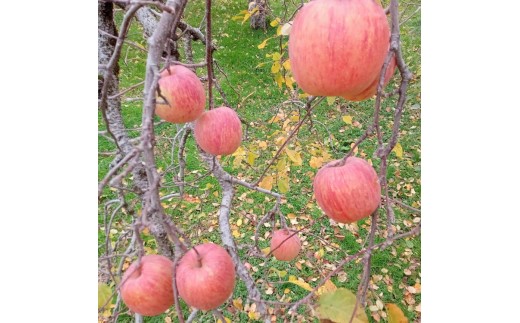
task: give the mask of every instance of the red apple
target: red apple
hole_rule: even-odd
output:
[[[205,112],[196,120],[194,128],[194,133],[196,141],[198,144],[204,151],[213,155],[228,155],[234,153],[241,143],[242,133],[241,122],[236,112],[228,107],[220,107]]]
[[[235,284],[235,267],[231,257],[223,247],[212,243],[206,243],[197,246],[186,253],[181,259],[176,270],[176,280],[179,296],[189,305],[198,309],[208,311],[216,308],[221,305],[232,295]]]
[[[381,189],[377,173],[371,165],[363,159],[355,157],[349,157],[343,165],[341,165],[341,160],[332,161],[321,168],[317,173],[314,179],[313,186],[317,203],[324,212],[332,219],[338,222],[345,223],[351,223],[369,216],[378,208],[381,197]]]
[[[155,113],[164,120],[173,123],[183,123],[193,121],[201,115],[204,111],[204,107],[206,102],[205,91],[201,82],[195,73],[183,66],[179,65],[172,65],[161,73],[161,77],[159,80],[159,87],[161,94],[164,98],[157,96],[157,102],[164,102],[166,98],[167,103],[156,103]]]
[[[139,268],[136,260],[125,272],[121,281],[122,285],[120,289],[122,299],[129,309],[144,316],[154,316],[164,313],[174,302],[172,283],[173,271],[173,262],[169,259],[160,255],[146,255],[141,258],[141,265]]]
[[[298,234],[294,234],[286,229],[281,229],[274,232],[271,240],[270,249],[275,258],[282,261],[291,261],[297,256],[300,251],[301,247],[300,238],[299,240]]]
[[[289,36],[289,56],[294,77],[299,86],[308,94],[319,96],[337,96],[354,97],[367,90],[381,70],[389,47],[389,37],[390,33],[387,18],[382,7],[373,0],[314,0],[304,5],[295,16]]]
[[[359,101],[367,99],[373,96],[377,93],[377,89],[379,82],[380,75],[378,74],[372,83],[366,90],[359,94],[354,96],[342,96],[346,99],[352,101]],[[396,66],[395,56],[391,61],[386,71],[384,80],[383,89],[388,84],[394,73]]]

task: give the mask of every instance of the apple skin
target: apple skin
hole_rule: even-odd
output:
[[[155,316],[163,313],[174,304],[173,289],[172,285],[173,279],[173,262],[169,259],[161,255],[146,255],[141,258],[141,266],[137,269],[137,261],[131,264],[124,274],[121,281],[123,284],[120,289],[122,299],[129,309],[144,316]]]
[[[242,131],[241,122],[236,112],[230,108],[222,106],[205,112],[195,121],[194,130],[195,139],[198,144],[204,151],[213,155],[227,155],[231,154],[237,150],[241,143],[242,137]]]
[[[231,257],[223,247],[212,243],[205,243],[195,247],[201,258],[200,263],[197,254],[192,248],[181,259],[176,270],[176,282],[179,295],[187,304],[198,309],[206,311],[214,309],[221,305],[232,295],[235,284],[235,267]]]
[[[373,96],[377,93],[377,88],[379,81],[380,75],[378,74],[370,86],[366,90],[359,94],[354,96],[342,96],[346,99],[352,101],[361,101],[369,98]],[[383,90],[389,82],[393,75],[395,71],[396,66],[395,55],[391,61],[385,73],[385,77],[383,87]]]
[[[206,102],[205,91],[203,86],[196,74],[184,66],[178,65],[173,65],[161,73],[161,77],[158,82],[161,94],[166,99],[169,104],[156,103],[155,113],[163,120],[173,123],[184,123],[194,121],[203,113]],[[164,102],[164,99],[157,95],[156,102]]]
[[[289,56],[293,75],[300,88],[308,94],[318,96],[339,96],[354,97],[367,90],[381,70],[389,47],[389,38],[390,32],[387,18],[382,7],[373,0],[315,0],[305,4],[295,16],[289,36]]]
[[[343,166],[339,166],[340,160],[333,161],[320,168],[314,179],[313,188],[317,203],[329,218],[341,223],[352,223],[370,215],[379,207],[381,196],[381,188],[377,174],[373,167],[363,159],[355,157],[349,157]]]
[[[281,229],[274,232],[271,240],[270,249],[272,251],[272,255],[277,259],[283,261],[290,261],[297,257],[301,249],[301,243],[297,233],[290,237],[293,233],[286,229]],[[289,237],[291,238],[287,239]]]

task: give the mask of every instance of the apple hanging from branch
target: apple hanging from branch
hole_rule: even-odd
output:
[[[166,257],[159,255],[147,255],[140,258],[142,259],[139,267],[137,261],[131,264],[124,274],[121,281],[120,291],[123,302],[127,305],[129,309],[144,316],[154,316],[164,313],[174,302],[172,283],[173,279],[173,262]]]
[[[301,243],[298,234],[294,234],[290,231],[286,229],[275,230],[271,239],[270,248],[272,255],[277,259],[283,261],[290,261],[294,259],[299,253],[301,249]]]
[[[242,137],[242,133],[241,122],[236,112],[230,108],[222,106],[205,112],[195,121],[194,129],[194,133],[197,144],[206,152],[215,155],[227,155],[231,154],[237,150],[241,143]]]
[[[342,223],[351,223],[371,215],[379,207],[381,196],[381,188],[377,173],[374,169],[368,162],[361,158],[355,157],[349,157],[342,166],[342,160],[336,160],[329,163],[320,168],[314,179],[313,188],[317,203],[327,216],[336,221]]]
[[[155,112],[161,119],[173,123],[184,123],[193,121],[199,117],[204,111],[206,100],[205,91],[201,82],[195,73],[189,69],[181,65],[173,65],[163,71],[158,82],[161,96],[158,95],[156,99],[157,102]]]
[[[310,95],[321,96],[340,96],[351,99],[360,100],[370,96],[369,90],[380,73],[389,48],[390,31],[387,18],[382,7],[375,0],[314,0],[304,5],[296,15],[289,36],[289,56],[294,77],[301,89]]]
[[[196,246],[186,253],[181,259],[176,270],[176,282],[179,295],[188,305],[204,311],[215,309],[221,305],[232,295],[235,284],[235,268],[231,257],[223,247],[212,243],[207,243]]]

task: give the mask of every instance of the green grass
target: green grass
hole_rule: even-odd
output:
[[[304,241],[304,247],[300,256],[290,263],[247,256],[245,250],[240,250],[241,258],[251,266],[253,276],[266,299],[275,301],[284,295],[284,301],[294,301],[308,294],[303,288],[286,282],[289,275],[300,277],[314,287],[326,271],[349,254],[359,251],[366,238],[370,226],[365,220],[357,221],[358,229],[335,225],[324,219],[312,196],[312,178],[317,170],[309,165],[311,144],[326,150],[334,158],[341,158],[371,122],[374,99],[358,102],[347,102],[339,99],[330,107],[325,100],[312,113],[313,124],[306,123],[288,148],[300,150],[303,164],[297,167],[288,160],[290,188],[281,207],[284,215],[294,214],[292,227],[298,229],[305,228],[301,236]],[[252,166],[243,161],[237,168],[233,163],[237,157],[229,156],[221,159],[223,166],[232,174],[246,180],[255,181],[276,150],[273,140],[284,133],[283,120],[270,123],[270,119],[281,110],[288,116],[299,111],[295,106],[280,106],[289,96],[288,88],[279,89],[270,72],[270,63],[255,69],[259,63],[271,61],[265,56],[279,49],[279,41],[271,39],[263,50],[256,47],[265,39],[275,35],[276,28],[268,27],[267,31],[250,29],[248,24],[230,20],[246,7],[245,2],[226,0],[213,7],[213,37],[219,48],[213,55],[226,76],[216,69],[216,76],[222,86],[230,104],[249,125],[248,139],[243,142],[243,149],[259,155]],[[401,27],[404,57],[414,76],[410,84],[406,106],[403,116],[399,142],[403,148],[403,159],[392,153],[389,161],[388,174],[391,196],[408,204],[420,208],[421,187],[420,182],[421,153],[420,76],[420,14],[416,14]],[[420,315],[409,303],[411,297],[406,298],[404,287],[420,282],[421,241],[418,237],[397,242],[386,250],[374,252],[372,258],[372,271],[373,285],[379,288],[369,291],[367,298],[372,305],[378,298],[385,303],[397,303],[412,322]],[[211,242],[220,243],[217,212],[221,194],[217,181],[212,176],[206,176],[186,188],[186,195],[201,198],[198,202],[172,200],[164,201],[165,210],[189,236],[193,243]],[[250,243],[255,224],[273,205],[275,199],[237,186],[230,219],[231,227],[241,235],[235,238],[238,245]],[[125,45],[121,57],[120,88],[124,89],[144,80],[146,53]],[[171,163],[171,139],[178,129],[175,125],[164,123],[157,127],[156,162],[163,173]],[[142,97],[142,86],[123,96],[122,107],[125,125],[129,128],[138,128],[141,123],[142,100],[129,100]],[[186,181],[193,181],[208,171],[198,158],[194,139],[189,137],[186,149],[187,162]],[[361,264],[349,263],[343,269],[347,276],[331,278],[334,285],[356,291],[362,271]],[[230,302],[221,307],[232,322],[248,322],[247,311],[230,312],[231,300],[240,298],[246,304],[247,292],[242,282],[238,282]],[[199,26],[204,12],[203,2],[188,2],[185,18],[192,26]],[[103,204],[116,195],[107,189],[100,204],[98,244],[100,256],[104,253],[104,236]],[[388,100],[383,103],[381,125],[387,139],[391,130],[394,100]],[[132,216],[128,213],[118,212],[115,217],[113,228],[119,231],[110,238],[116,242],[119,233],[128,230]],[[358,154],[372,160],[376,169],[380,163],[372,156],[377,143],[374,136],[360,144]],[[395,207],[397,222],[400,231],[405,231],[416,216],[405,209]],[[129,34],[130,40],[145,46],[140,26],[133,22]],[[161,195],[177,191],[172,182],[172,171],[165,173]],[[98,178],[103,178],[113,157],[100,155]],[[100,152],[113,152],[116,146],[100,135],[98,147]],[[195,62],[204,60],[204,47],[198,43],[193,43]],[[145,318],[145,322],[164,322],[166,315],[176,321],[173,307],[168,314],[150,318]],[[282,3],[272,3],[272,17],[283,17]],[[273,228],[264,227],[261,231],[260,248],[269,247],[269,239],[262,236]],[[360,124],[359,128],[344,123],[341,117],[347,114]],[[272,268],[286,271],[287,275],[282,278],[265,273]],[[145,244],[151,251],[156,247],[151,236],[144,236]],[[211,314],[199,315],[198,322],[214,322]],[[266,278],[273,282],[273,295],[265,294],[267,287]],[[299,312],[310,321],[316,321],[307,311],[303,306]],[[139,212],[140,202],[129,203],[130,211]],[[119,322],[132,322],[133,318],[123,312]],[[224,101],[215,89],[215,103],[222,106]],[[415,305],[420,304],[422,296],[418,293],[412,296]],[[404,271],[415,263],[419,263],[409,276]],[[104,129],[103,119],[99,116],[99,130]],[[386,217],[382,216],[381,230],[385,229]],[[324,250],[323,257],[316,259],[315,253]],[[139,130],[129,132],[132,137],[138,136]],[[190,310],[182,303],[185,317]],[[277,321],[282,322],[284,315],[279,312]],[[267,144],[266,150],[259,147],[264,140]],[[321,238],[327,240],[333,247],[325,245]],[[276,177],[276,169],[267,173]],[[117,23],[121,23],[121,15],[117,14]],[[376,242],[382,241],[380,230]],[[199,70],[198,75],[204,75],[206,70]],[[272,190],[278,191],[276,181]],[[283,132],[273,136],[274,131]],[[240,218],[243,224],[236,225]],[[367,308],[370,320],[374,321]]]

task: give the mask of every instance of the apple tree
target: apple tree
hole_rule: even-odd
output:
[[[399,139],[412,74],[403,57],[399,0],[391,0],[387,3],[371,0],[318,0],[296,4],[280,3],[283,13],[277,13],[267,1],[254,0],[237,18],[243,21],[250,19],[252,28],[268,29],[268,23],[277,30],[276,35],[263,41],[257,48],[263,49],[271,38],[279,40],[278,52],[268,55],[272,60],[273,85],[287,88],[277,110],[266,123],[281,125],[264,140],[254,139],[254,127],[265,124],[265,120],[244,119],[237,107],[247,99],[247,93],[240,94],[241,102],[228,101],[227,89],[240,93],[240,84],[223,85],[228,76],[213,56],[219,47],[213,31],[214,9],[221,4],[205,0],[204,15],[200,26],[191,25],[186,18],[191,14],[187,0],[152,1],[140,0],[98,0],[98,90],[101,136],[113,145],[109,163],[100,163],[99,200],[99,312],[100,321],[115,322],[132,315],[137,322],[166,312],[165,321],[187,322],[213,320],[225,321],[258,320],[266,322],[284,321],[366,322],[383,318],[402,319],[404,314],[398,305],[385,304],[373,293],[373,257],[401,241],[420,234],[420,218],[404,228],[397,224],[396,212],[420,213],[419,208],[407,204],[391,194],[389,176],[394,156],[403,155]],[[349,139],[348,151],[329,153],[323,144],[295,144],[302,129],[321,122],[312,115],[319,109],[331,109],[335,102],[350,104],[365,102],[370,105],[366,128],[358,135]],[[304,186],[300,194],[309,198],[305,205],[295,208],[288,197],[293,171],[302,165],[302,155],[312,154],[309,165],[317,171],[298,172]],[[123,48],[133,48],[143,53],[145,61],[140,80],[122,89],[120,80],[132,60]],[[142,108],[138,127],[129,127],[124,105],[127,93],[140,93],[136,100]],[[333,283],[332,279],[343,275],[356,281],[355,293]],[[302,270],[302,262],[315,279],[306,281],[288,273],[293,267]],[[186,206],[210,197],[215,201],[208,203],[211,214]],[[333,261],[311,263],[306,257],[322,260],[325,252],[335,254]],[[325,127],[329,143],[345,135]],[[249,193],[259,196],[248,211],[243,209]],[[286,283],[301,287],[300,293],[288,297]],[[340,241],[352,238],[358,247],[348,250]],[[324,246],[315,252],[309,252],[309,239]],[[372,156],[359,150],[369,141],[373,148]],[[142,42],[136,42],[129,31],[138,28]],[[251,167],[257,158],[264,161],[263,167]],[[214,223],[219,235],[211,234],[214,226],[199,223]],[[352,116],[346,115],[342,120],[352,125]],[[257,145],[261,150],[250,150],[250,143]],[[242,298],[234,298],[239,288]],[[249,164],[247,173],[241,168]],[[245,237],[240,228],[249,232]]]

